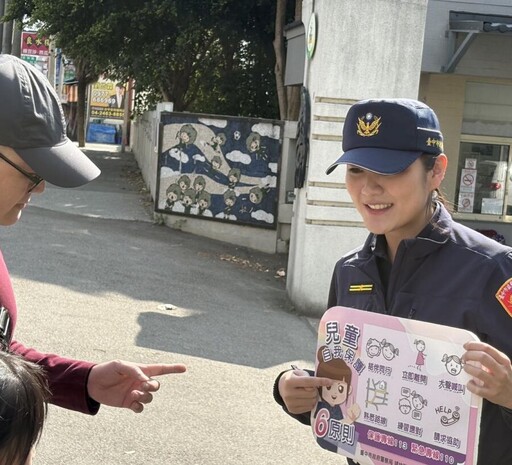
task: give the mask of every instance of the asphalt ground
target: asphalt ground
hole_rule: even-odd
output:
[[[48,186],[44,195],[36,196],[18,224],[0,231],[1,247],[9,267],[17,297],[19,314],[15,338],[38,350],[99,362],[118,358],[143,363],[185,363],[188,373],[162,377],[160,392],[140,416],[126,410],[104,407],[93,417],[50,406],[47,423],[33,465],[121,465],[150,463],[186,465],[193,464],[310,464],[337,465],[345,463],[343,458],[319,448],[309,429],[284,414],[271,397],[274,377],[293,363],[312,368],[316,344],[315,321],[295,314],[286,295],[286,256],[264,254],[177,231],[153,222],[152,205],[132,154],[104,150],[85,150],[104,171],[99,179],[81,188],[70,190]]]

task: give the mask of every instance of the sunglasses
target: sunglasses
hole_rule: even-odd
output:
[[[28,178],[32,182],[28,190],[29,193],[33,191],[40,183],[44,181],[44,179],[36,174],[28,172],[10,160],[1,153],[0,154],[0,158],[6,162],[18,171]]]

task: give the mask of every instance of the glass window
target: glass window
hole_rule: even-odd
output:
[[[512,215],[512,183],[511,179],[512,171],[509,162],[509,145],[505,145],[476,142],[461,142],[460,149],[456,195],[457,201],[457,212],[462,213],[467,213],[493,215]]]

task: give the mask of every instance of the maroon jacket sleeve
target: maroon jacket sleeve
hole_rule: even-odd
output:
[[[48,377],[49,385],[52,395],[50,402],[58,406],[88,414],[94,415],[98,412],[100,404],[91,399],[88,395],[87,390],[87,382],[90,370],[95,365],[92,363],[65,358],[57,355],[41,353],[33,349],[27,348],[14,340],[10,347],[11,351],[18,353],[26,359],[44,367]]]

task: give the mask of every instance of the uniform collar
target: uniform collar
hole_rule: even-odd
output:
[[[413,256],[418,257],[426,256],[436,250],[448,241],[453,227],[453,220],[447,210],[440,202],[436,202],[436,208],[430,222],[425,227],[416,238],[408,239],[401,242],[400,247],[405,247],[413,253]],[[362,249],[370,254],[387,259],[387,245],[385,237],[381,235],[370,234],[367,239]]]

